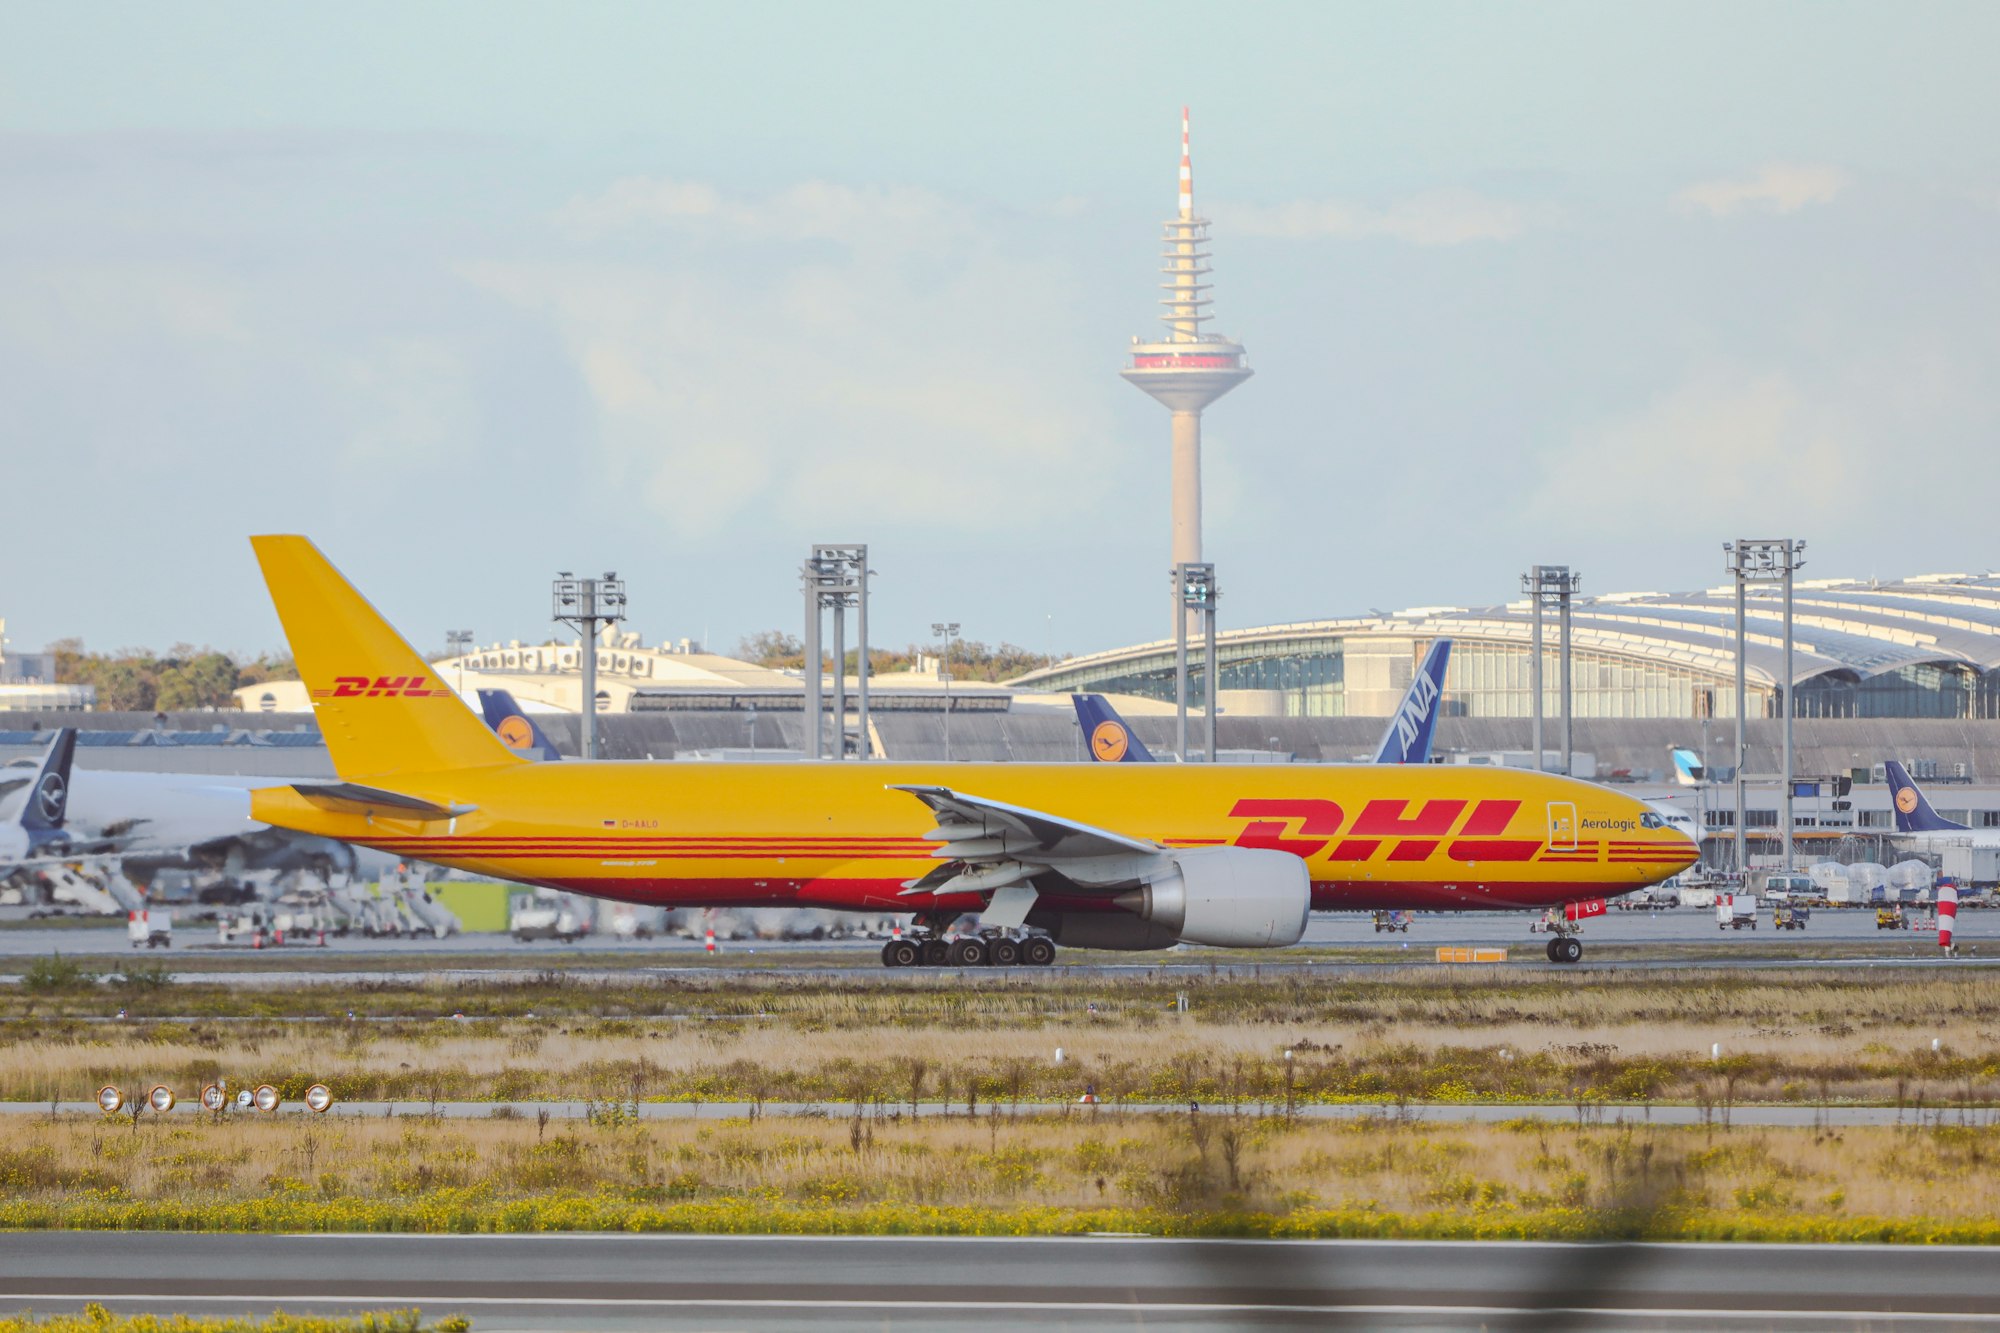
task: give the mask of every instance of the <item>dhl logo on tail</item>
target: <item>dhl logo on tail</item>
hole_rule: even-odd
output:
[[[453,693],[447,688],[431,688],[427,676],[398,677],[335,676],[332,689],[316,689],[311,692],[313,698],[404,697],[411,698],[448,697]]]

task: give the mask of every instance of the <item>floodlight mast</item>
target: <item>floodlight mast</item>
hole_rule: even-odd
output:
[[[581,758],[589,761],[598,758],[596,718],[597,706],[596,673],[600,627],[624,621],[626,614],[625,583],[613,572],[607,572],[600,578],[578,578],[563,570],[552,583],[552,620],[576,628],[580,637],[582,684]]]
[[[464,673],[463,657],[473,645],[475,637],[471,630],[448,630],[445,635],[448,653],[457,662],[457,690],[462,696],[464,689],[463,677]]]
[[[861,759],[873,757],[869,715],[869,653],[867,619],[870,571],[865,544],[815,544],[800,571],[805,603],[805,663],[807,757],[824,758],[824,672],[821,647],[824,612],[833,613],[834,758],[845,759],[845,617],[848,606],[857,608],[858,714]]]
[[[1571,601],[1580,586],[1580,575],[1573,574],[1568,566],[1535,566],[1522,576],[1522,589],[1530,595],[1532,606],[1532,644],[1530,662],[1532,704],[1531,742],[1535,753],[1534,766],[1538,772],[1545,768],[1543,744],[1543,642],[1544,610],[1552,607],[1557,611],[1559,639],[1559,692],[1563,724],[1562,773],[1571,775],[1573,767],[1573,727],[1571,625]]]
[[[931,627],[933,635],[942,640],[943,647],[940,672],[943,686],[943,731],[945,758],[948,763],[951,759],[950,723],[951,719],[950,669],[952,640],[962,637],[960,622],[934,622]]]
[[[1738,873],[1747,873],[1746,794],[1744,781],[1746,686],[1746,585],[1750,582],[1781,582],[1783,593],[1783,678],[1779,685],[1782,710],[1782,865],[1787,872],[1795,868],[1794,773],[1793,722],[1794,712],[1794,573],[1804,565],[1804,539],[1740,539],[1725,544],[1726,568],[1736,579],[1737,635],[1736,662],[1737,764],[1735,779],[1735,842]]]
[[[1216,604],[1220,594],[1213,563],[1180,562],[1172,570],[1177,608],[1176,625],[1176,754],[1183,763],[1187,758],[1188,668],[1188,631],[1190,618],[1199,618],[1204,640],[1203,668],[1207,725],[1206,758],[1211,763],[1217,762],[1217,709],[1218,670],[1216,658]]]

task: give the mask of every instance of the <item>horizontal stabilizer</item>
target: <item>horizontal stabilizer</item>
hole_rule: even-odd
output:
[[[401,818],[421,820],[446,820],[472,812],[476,807],[468,805],[444,806],[410,795],[348,782],[294,783],[291,789],[315,804],[331,808],[363,813],[382,811]]]

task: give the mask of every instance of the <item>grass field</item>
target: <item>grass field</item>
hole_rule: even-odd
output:
[[[641,1123],[612,1105],[587,1124],[552,1125],[517,1113],[480,1121],[375,1118],[326,1121],[110,1122],[74,1117],[16,1121],[0,1154],[0,1227],[391,1231],[640,1230],[1004,1234],[1121,1231],[1195,1235],[2000,1241],[2000,1137],[1993,1129],[1950,1126],[1842,1131],[1508,1125],[1441,1128],[1385,1117],[1355,1124],[1183,1115],[1126,1115],[1077,1107],[1033,1117],[973,1115],[915,1120],[873,1107],[811,1120]]]
[[[342,1100],[642,1099],[970,1104],[1071,1101],[1089,1084],[1106,1100],[1633,1101],[1991,1105],[2000,1095],[2000,974],[1737,971],[1515,973],[1412,967],[1323,979],[1301,974],[1066,978],[1060,973],[841,979],[729,974],[632,980],[551,973],[529,978],[234,988],[155,977],[115,987],[66,974],[50,985],[0,987],[0,1100],[86,1100],[105,1082],[131,1089],[167,1082],[185,1097],[218,1076],[238,1086],[269,1080],[294,1097],[310,1082],[327,1081]]]

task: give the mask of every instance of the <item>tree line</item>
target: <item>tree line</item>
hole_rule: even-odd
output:
[[[298,675],[290,657],[263,655],[243,663],[217,650],[178,643],[161,655],[145,649],[124,649],[109,653],[87,651],[80,640],[71,638],[53,643],[56,682],[95,686],[98,711],[189,711],[236,708],[235,688]]]
[[[952,641],[948,674],[952,680],[998,683],[1055,663],[1061,659],[1004,642],[994,647],[978,640],[959,639]],[[740,659],[778,670],[804,670],[805,648],[799,636],[772,629],[740,639],[736,654]],[[871,674],[911,670],[922,656],[938,657],[937,647],[911,645],[901,650],[870,648],[869,659]],[[845,654],[844,667],[847,674],[859,672],[859,652],[850,648]],[[822,655],[822,669],[831,665],[831,655]]]

